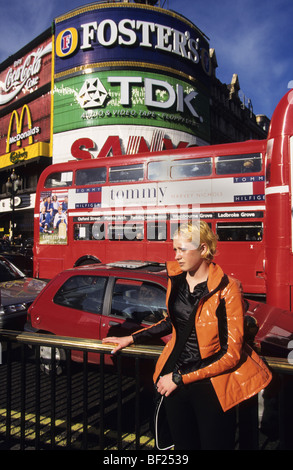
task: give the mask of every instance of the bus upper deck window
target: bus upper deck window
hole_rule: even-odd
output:
[[[72,184],[72,180],[73,174],[70,170],[69,172],[58,172],[52,173],[46,178],[44,186],[45,188],[66,187],[71,185]]]
[[[151,180],[158,180],[167,179],[168,177],[168,163],[165,161],[152,161],[154,162],[149,162],[148,167],[148,179]]]
[[[75,184],[78,185],[88,185],[105,183],[106,181],[107,171],[106,167],[96,167],[98,168],[82,169],[76,171],[75,180]]]
[[[216,173],[220,175],[231,174],[235,174],[256,173],[262,171],[262,157],[260,153],[251,153],[253,154],[248,154],[221,156],[217,157],[216,166]]]
[[[109,176],[109,181],[112,182],[122,182],[139,181],[143,180],[144,175],[144,171],[143,164],[134,164],[132,165],[111,167],[110,169]]]
[[[175,179],[188,178],[194,178],[211,175],[212,171],[212,161],[210,157],[202,158],[197,159],[176,161],[172,163],[171,172],[171,178]]]

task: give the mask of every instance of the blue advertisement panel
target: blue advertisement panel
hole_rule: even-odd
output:
[[[127,65],[132,69],[138,67],[179,75],[183,78],[189,78],[197,80],[208,87],[210,73],[209,46],[207,39],[204,34],[185,18],[172,11],[146,5],[118,3],[92,4],[81,8],[55,19],[55,82],[67,75],[80,73],[89,69],[123,67]]]

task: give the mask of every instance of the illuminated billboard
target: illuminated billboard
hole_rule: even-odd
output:
[[[205,141],[208,137],[206,124],[209,119],[209,100],[207,96],[199,92],[197,88],[188,82],[169,76],[149,72],[124,70],[117,72],[107,71],[95,72],[89,76],[84,74],[55,83],[54,90],[54,133],[95,126],[124,125],[155,126],[161,128],[175,129],[184,132],[195,133]]]
[[[39,89],[44,85],[50,83],[51,79],[52,51],[52,40],[50,37],[31,51],[19,59],[15,60],[12,64],[0,73],[0,110],[16,102],[25,96],[28,96]]]
[[[130,64],[131,68],[141,66],[154,70],[169,71],[182,76],[195,78],[205,84],[210,73],[209,54],[209,45],[206,37],[198,28],[185,18],[173,12],[159,8],[145,5],[122,3],[100,3],[85,6],[61,16],[55,20],[55,75],[57,79],[65,73],[83,71],[91,65],[97,67],[121,66],[121,62]]]
[[[62,161],[72,158],[84,158],[86,150],[93,157],[109,154],[133,153],[152,149],[156,141],[155,150],[192,145],[203,145],[210,142],[210,71],[209,46],[206,36],[188,20],[174,12],[147,5],[124,3],[98,3],[82,7],[55,19],[54,93],[53,162]],[[89,143],[78,145],[87,138]],[[135,140],[136,144],[129,144]]]
[[[3,116],[0,121],[0,132],[3,137],[0,141],[0,169],[13,164],[26,161],[39,156],[49,156],[50,124],[51,98],[50,92],[31,102],[13,110],[8,114]]]
[[[143,152],[153,151],[170,150],[176,148],[184,148],[190,145],[198,145],[198,140],[196,137],[186,133],[175,130],[160,129],[150,126],[143,127],[139,126],[124,125],[120,126],[108,126],[92,127],[59,133],[54,135],[53,148],[53,153],[54,163],[59,163],[74,159],[86,159],[111,156],[116,156],[125,154],[130,155]]]

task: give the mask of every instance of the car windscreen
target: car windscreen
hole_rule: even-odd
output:
[[[26,276],[15,266],[11,263],[6,260],[6,259],[2,258],[1,260],[0,258],[0,282],[10,281],[14,280],[21,279]]]

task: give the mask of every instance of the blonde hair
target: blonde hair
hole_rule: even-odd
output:
[[[217,237],[206,222],[202,221],[198,222],[194,221],[184,224],[180,225],[174,234],[174,238],[181,236],[185,238],[194,244],[195,244],[197,248],[200,244],[205,243],[207,248],[207,252],[203,256],[207,262],[211,262],[216,254],[217,242]]]

